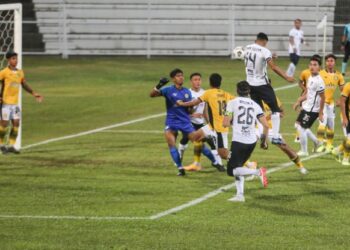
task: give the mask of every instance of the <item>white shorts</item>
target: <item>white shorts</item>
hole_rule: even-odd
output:
[[[217,148],[223,148],[228,149],[228,132],[218,132],[214,131],[208,124],[201,128],[205,135],[205,138],[214,138],[215,140],[216,149]]]
[[[325,103],[323,112],[324,118],[324,122],[322,123],[326,123],[327,121],[327,119],[335,119],[335,111],[334,104],[326,104]]]
[[[2,104],[1,115],[1,120],[7,121],[12,120],[19,120],[21,117],[21,111],[19,106],[17,105]]]

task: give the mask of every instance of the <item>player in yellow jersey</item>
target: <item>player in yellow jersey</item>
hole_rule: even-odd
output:
[[[326,63],[325,69],[321,70],[320,73],[325,83],[326,88],[325,89],[325,96],[324,117],[324,121],[320,123],[317,132],[317,136],[319,141],[323,141],[325,136],[327,140],[326,144],[322,144],[317,150],[318,153],[326,151],[324,152],[330,153],[333,149],[334,130],[335,112],[335,106],[334,95],[337,88],[339,88],[341,92],[345,83],[343,76],[340,72],[335,69],[336,61],[336,56],[332,54],[329,54],[325,57]]]
[[[203,102],[207,103],[209,125],[216,133],[216,142],[219,154],[223,159],[227,159],[229,154],[228,147],[228,128],[223,127],[223,123],[224,115],[227,103],[235,97],[224,90],[220,89],[222,78],[218,73],[212,73],[209,80],[211,88],[205,91],[203,95],[196,99],[189,102],[178,102],[178,105],[186,107],[192,107],[197,105]],[[222,166],[222,161],[218,163]]]
[[[19,153],[19,150],[14,147],[17,138],[19,125],[20,125],[21,110],[18,104],[19,102],[19,91],[21,87],[36,98],[37,102],[41,102],[44,98],[39,94],[33,91],[32,89],[26,82],[23,71],[17,68],[17,64],[18,60],[17,53],[10,51],[6,53],[6,58],[8,61],[8,66],[0,71],[0,82],[2,82],[1,93],[1,107],[0,138],[0,148],[3,153]],[[5,140],[7,128],[11,120],[12,126],[9,137],[8,145],[5,145]]]
[[[343,129],[344,127],[346,131],[346,135],[343,141],[342,146],[344,154],[343,156],[342,165],[346,165],[346,166],[350,165],[349,159],[350,153],[350,125],[349,121],[350,113],[349,115],[350,108],[349,103],[350,105],[350,83],[347,83],[344,87],[342,92],[341,95],[340,104],[342,119],[342,123]]]
[[[281,134],[280,137],[283,142],[282,144],[275,145],[279,148],[288,156],[291,161],[293,161],[298,168],[301,174],[307,174],[308,171],[304,167],[302,163],[300,158],[294,150],[283,140]],[[272,114],[271,110],[267,104],[263,102],[263,108],[265,115],[267,122],[268,120],[269,128],[269,138],[271,141],[272,137],[271,129],[272,127],[271,114]],[[283,105],[281,101],[277,97],[277,103],[281,111],[280,115],[282,119],[284,115]],[[259,122],[258,125],[258,131],[257,136],[261,135],[262,131],[262,126]]]

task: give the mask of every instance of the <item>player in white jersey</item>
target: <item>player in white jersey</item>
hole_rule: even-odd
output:
[[[212,166],[216,168],[220,171],[225,171],[224,166],[218,164],[218,157],[220,157],[217,152],[215,142],[211,139],[207,139],[206,142],[210,145],[211,151],[201,142],[193,142],[199,146],[194,148],[200,148],[199,145],[202,145],[202,151],[194,150],[194,162],[188,166],[185,166],[184,169],[188,171],[197,171],[201,170],[201,162],[200,164],[201,152],[212,162]],[[206,102],[201,102],[196,106],[192,107],[191,116],[191,122],[194,128],[198,130],[205,126],[206,122],[205,116],[206,116]],[[196,72],[191,74],[190,78],[191,84],[191,89],[192,99],[196,99],[203,95],[205,91],[201,86],[202,81],[202,77],[200,73]],[[184,133],[178,147],[179,152],[182,162],[183,156],[185,151],[188,146],[189,139],[187,135]]]
[[[279,67],[274,64],[272,57],[272,53],[266,47],[268,40],[267,35],[263,33],[259,33],[256,40],[254,44],[246,46],[245,53],[245,61],[247,80],[250,86],[250,94],[251,98],[263,108],[262,100],[269,106],[272,113],[271,117],[272,125],[273,137],[271,143],[274,144],[281,144],[282,140],[279,138],[280,122],[280,110],[278,106],[277,99],[274,91],[269,81],[267,73],[267,65],[277,74],[289,82],[294,82],[294,78],[286,75]]]
[[[237,193],[233,198],[229,199],[229,201],[238,202],[245,202],[244,193],[244,176],[249,175],[255,175],[260,177],[264,187],[267,187],[268,183],[265,168],[256,169],[252,169],[244,167],[244,163],[248,160],[254,149],[257,141],[256,130],[256,122],[259,121],[263,126],[263,135],[261,135],[261,146],[263,149],[267,149],[268,124],[264,115],[264,113],[261,107],[249,97],[250,89],[248,82],[242,81],[237,84],[237,91],[238,97],[230,101],[227,106],[223,123],[224,127],[230,127],[232,123],[233,132],[230,157],[228,163],[227,172],[229,176],[235,177],[235,182]]]
[[[315,149],[322,144],[315,136],[310,130],[310,129],[317,118],[318,118],[320,122],[323,122],[323,114],[325,99],[325,85],[324,81],[320,75],[320,67],[321,63],[319,58],[315,57],[311,57],[309,65],[309,69],[312,75],[307,79],[306,89],[303,95],[299,97],[294,107],[295,108],[302,103],[302,108],[296,121],[298,131],[299,131],[301,149],[298,153],[299,156],[308,156],[308,149],[307,145],[308,141],[308,136],[314,143]]]
[[[289,51],[290,61],[291,61],[287,70],[287,75],[290,76],[294,76],[295,70],[301,55],[301,45],[305,42],[304,37],[304,33],[301,29],[302,22],[301,19],[296,19],[294,22],[294,28],[290,30],[289,35]]]

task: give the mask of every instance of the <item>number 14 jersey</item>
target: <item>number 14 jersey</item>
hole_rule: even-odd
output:
[[[230,101],[227,106],[226,111],[227,116],[232,114],[233,118],[232,126],[233,132],[232,141],[239,142],[245,144],[252,144],[257,141],[256,128],[256,123],[259,118],[264,115],[264,114],[261,108],[258,104],[248,97],[236,97],[235,99]]]

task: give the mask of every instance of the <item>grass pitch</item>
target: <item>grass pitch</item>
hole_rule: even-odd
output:
[[[214,170],[207,160],[203,158],[204,171],[196,173],[190,173],[184,178],[178,178],[161,132],[164,126],[163,116],[83,136],[28,148],[18,156],[10,155],[0,156],[0,249],[348,249],[350,242],[349,224],[350,204],[350,169],[339,164],[329,154],[304,162],[310,173],[302,177],[294,166],[270,174],[270,188],[262,189],[258,181],[246,182],[246,203],[234,205],[226,200],[234,194],[233,188],[196,205],[155,220],[146,219],[151,216],[189,202],[232,182],[231,178]],[[53,57],[24,57],[24,69],[29,83],[46,98],[43,104],[36,104],[32,97],[25,94],[23,108],[23,142],[24,146],[50,139],[73,134],[161,113],[165,110],[163,98],[151,99],[148,94],[160,76],[167,75],[172,68],[179,67],[184,70],[187,81],[190,73],[197,71],[203,73],[204,87],[208,87],[208,76],[215,71],[223,75],[223,89],[233,92],[236,82],[245,78],[243,63],[222,58],[155,58],[148,60],[138,57],[82,57],[63,60]],[[282,121],[281,133],[285,133],[285,138],[297,151],[300,147],[293,143],[294,121],[298,114],[290,109],[300,92],[296,87],[277,91],[278,95],[284,104],[286,116]],[[268,152],[256,150],[252,158],[270,169],[288,161],[287,157],[271,144]],[[289,85],[274,74],[270,73],[275,88]],[[185,163],[192,162],[192,147],[185,153]],[[341,141],[340,124],[337,119],[336,144]],[[277,63],[286,69],[288,61],[280,58]],[[307,65],[307,60],[302,60],[297,73]]]

